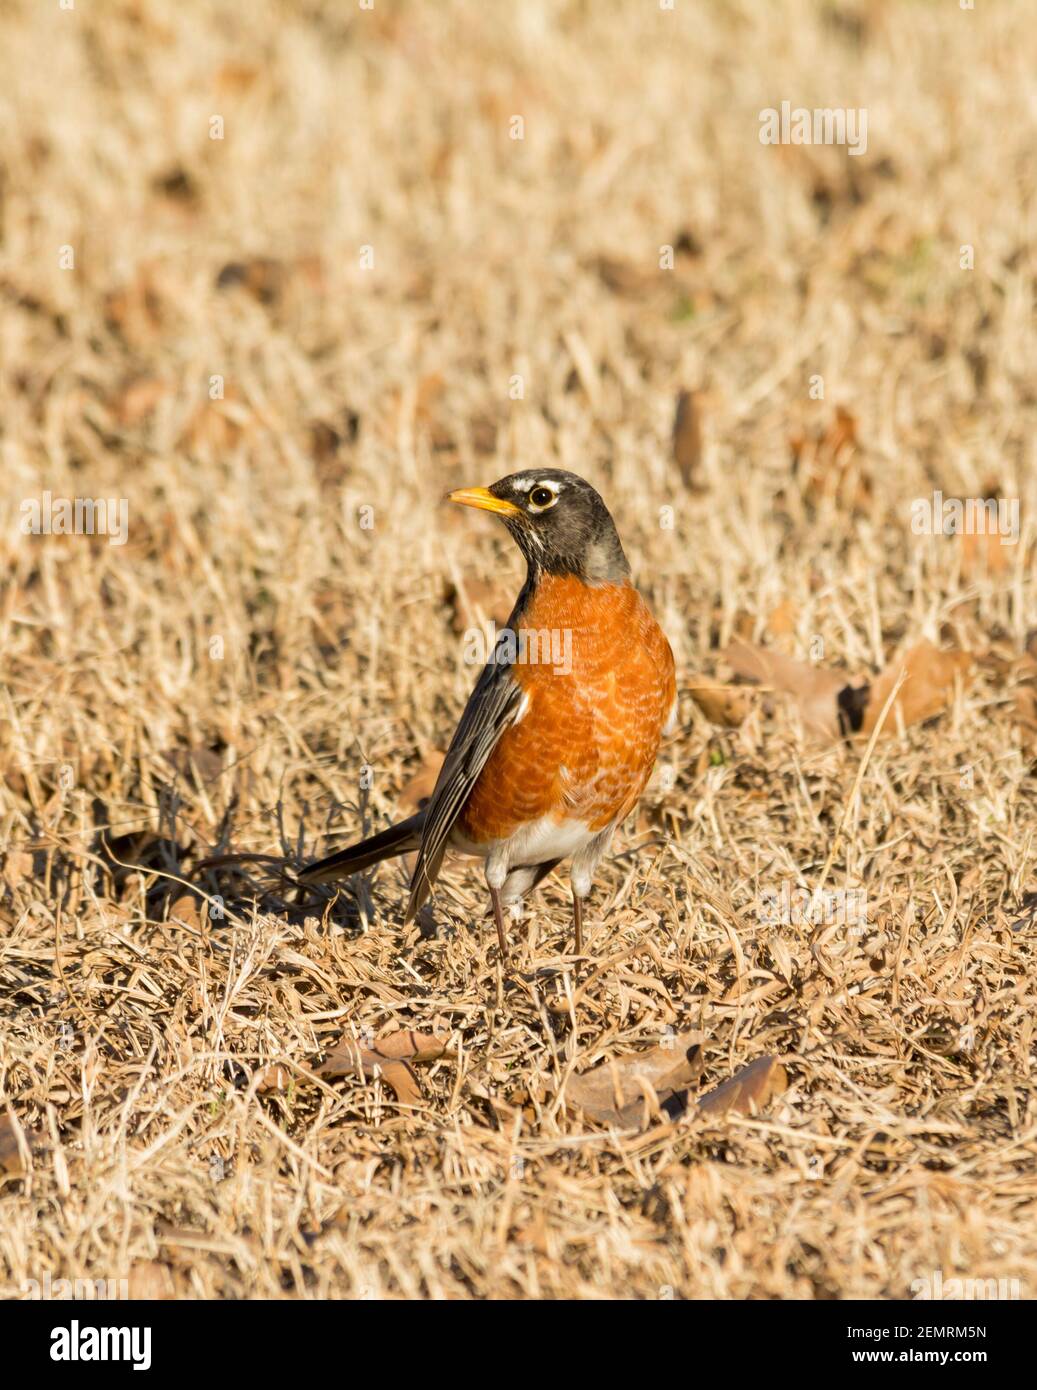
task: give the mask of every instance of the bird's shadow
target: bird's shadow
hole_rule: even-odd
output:
[[[211,852],[195,864],[196,887],[221,901],[223,908],[272,911],[294,925],[318,915],[325,921],[358,935],[384,916],[372,890],[380,867],[329,883],[301,883],[297,876],[316,855],[305,847],[318,837],[307,833],[308,803],[303,805],[295,843],[290,843],[285,828],[283,803],[279,800],[275,809],[282,854],[235,852],[230,843],[230,825],[225,826]],[[440,929],[430,903],[425,905],[415,922],[422,939],[437,936]],[[355,811],[363,826],[359,838],[368,833],[366,805],[344,807],[336,803],[329,808],[325,826],[343,811]],[[400,872],[400,887],[405,892],[408,878]],[[168,892],[175,897],[176,884]]]
[[[183,803],[177,787],[172,782],[159,788],[157,826],[118,834],[107,807],[99,797],[93,803],[94,838],[91,847],[108,895],[119,901],[134,876],[145,873],[147,913],[152,920],[164,920],[178,901],[193,899],[200,917],[207,917],[211,927],[228,926],[257,910],[279,916],[297,926],[316,915],[351,932],[362,932],[378,914],[371,890],[373,876],[360,876],[330,884],[310,885],[299,883],[296,876],[312,856],[306,853],[308,807],[304,811],[295,844],[287,840],[283,802],[274,808],[281,853],[238,852],[233,846],[233,823],[238,804],[232,799],[219,823],[213,844],[199,844],[197,832],[186,834],[180,813]]]

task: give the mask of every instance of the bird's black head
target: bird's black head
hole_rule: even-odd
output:
[[[540,468],[509,475],[487,488],[460,489],[449,494],[449,500],[499,514],[526,559],[532,577],[538,574],[573,575],[589,584],[618,583],[629,577],[630,569],[609,511],[595,489],[577,475],[561,469]]]

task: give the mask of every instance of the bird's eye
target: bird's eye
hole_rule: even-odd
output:
[[[544,486],[536,486],[529,492],[529,499],[532,506],[539,510],[545,509],[553,504],[556,500],[556,494],[550,489]]]

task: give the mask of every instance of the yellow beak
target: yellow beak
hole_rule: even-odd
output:
[[[507,517],[525,516],[521,509],[513,503],[500,499],[483,486],[456,490],[448,494],[447,501],[484,510]]]

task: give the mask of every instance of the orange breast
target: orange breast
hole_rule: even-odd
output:
[[[629,584],[589,587],[573,577],[543,577],[517,627],[518,650],[514,674],[528,702],[523,718],[504,732],[459,815],[458,829],[477,845],[509,836],[524,825],[545,816],[580,820],[596,831],[631,810],[651,774],[663,729],[676,695],[673,655],[668,642],[638,592]]]

